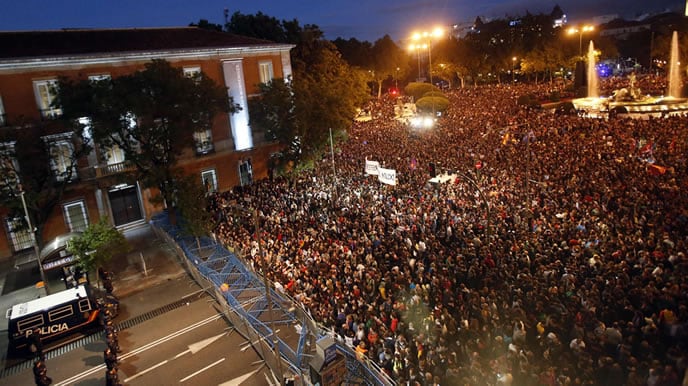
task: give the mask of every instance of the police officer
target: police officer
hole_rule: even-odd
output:
[[[35,361],[33,369],[34,376],[36,385],[39,386],[48,386],[52,384],[52,379],[47,376],[47,369],[43,360],[39,359]]]
[[[45,360],[43,349],[43,345],[41,337],[41,332],[39,328],[35,328],[32,332],[28,337],[28,346],[30,351],[35,354],[36,357],[43,361]]]
[[[116,335],[118,332],[117,328],[116,327],[113,323],[112,320],[107,320],[105,323],[104,329],[106,337],[108,336],[106,335],[112,334]]]
[[[110,369],[106,370],[106,386],[121,386],[121,384],[119,381],[117,371],[114,367],[113,369]]]
[[[104,361],[108,370],[117,369],[118,360],[117,358],[117,354],[109,347],[104,350]]]
[[[103,284],[103,286],[108,294],[112,294],[113,290],[112,280],[111,276],[109,272],[104,270],[102,267],[99,267],[98,272],[98,274]]]
[[[113,351],[117,353],[120,353],[121,351],[120,347],[119,347],[117,334],[111,333],[110,333],[106,335],[106,342],[108,347]]]

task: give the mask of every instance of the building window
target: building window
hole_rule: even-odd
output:
[[[71,233],[72,232],[81,232],[85,231],[88,225],[88,217],[86,211],[85,202],[82,200],[74,202],[68,203],[63,205],[63,210],[65,221]]]
[[[6,116],[2,99],[2,96],[0,96],[0,127],[5,126],[7,122],[6,120]]]
[[[274,76],[273,71],[272,61],[262,61],[260,62],[259,63],[259,70],[260,82],[266,84],[273,80]]]
[[[5,223],[10,244],[11,244],[14,252],[22,251],[31,248],[34,244],[34,234],[30,231],[21,217],[17,217],[13,218],[6,218]]]
[[[183,69],[183,73],[185,77],[187,77],[195,79],[200,77],[201,75],[201,70],[200,66],[194,66],[192,67],[184,67]]]
[[[34,89],[38,107],[43,118],[54,118],[60,116],[62,113],[61,109],[53,107],[52,104],[57,96],[57,80],[54,79],[50,80],[34,81]]]
[[[54,135],[43,137],[43,138],[49,145],[51,167],[57,181],[63,181],[67,179],[71,181],[77,178],[76,162],[73,158],[74,148],[70,140],[70,136],[69,132],[64,134]]]
[[[252,167],[251,160],[247,159],[248,160],[241,161],[239,165],[240,186],[251,185],[253,178],[252,171]]]
[[[209,169],[201,172],[201,181],[207,193],[208,192],[217,192],[217,177],[215,169]]]
[[[124,150],[121,149],[118,144],[114,143],[113,142],[112,146],[105,148],[105,154],[104,154],[106,161],[107,165],[110,165],[122,163],[125,161],[125,155]]]
[[[206,130],[194,132],[193,136],[196,146],[196,153],[200,155],[206,154],[210,153],[214,149],[212,137],[212,133],[210,129],[206,129]]]
[[[8,196],[19,190],[18,186],[20,183],[19,174],[19,166],[15,152],[15,141],[10,142],[0,143],[0,189]]]
[[[107,74],[95,74],[97,75],[92,75],[88,76],[89,81],[93,82],[97,82],[111,79],[111,75]]]

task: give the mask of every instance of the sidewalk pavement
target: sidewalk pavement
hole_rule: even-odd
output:
[[[114,257],[104,268],[113,274],[114,295],[120,298],[125,298],[155,285],[180,277],[186,273],[175,251],[174,246],[168,244],[156,235],[150,224],[146,224],[123,232],[131,247],[131,251],[125,255]],[[95,284],[93,279],[91,284]]]
[[[146,289],[168,281],[176,279],[185,275],[184,267],[177,256],[173,246],[169,245],[155,234],[150,224],[146,223],[123,231],[132,249],[129,253],[113,257],[104,268],[113,274],[114,295],[121,299],[133,296]],[[34,299],[40,296],[45,296],[45,290],[29,286],[0,296],[0,312],[4,313],[14,305]],[[14,268],[14,262],[9,262],[0,266],[0,289],[4,285],[7,271]],[[3,314],[0,318],[0,331],[6,331],[8,327],[8,321]],[[94,273],[91,278],[91,283],[94,287],[99,285],[97,278]],[[145,304],[141,304],[142,309],[145,309]],[[29,264],[36,264],[35,260]],[[133,317],[137,315],[130,312]]]

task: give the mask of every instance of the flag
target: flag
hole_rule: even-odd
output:
[[[640,148],[640,153],[642,154],[647,153],[651,153],[653,148],[652,145],[653,144],[652,141],[648,141],[645,145]]]
[[[378,178],[380,182],[385,184],[392,185],[396,185],[396,170],[394,169],[387,169],[379,167],[378,168]]]
[[[366,160],[365,167],[365,173],[369,175],[378,175],[378,169],[380,166],[379,162],[375,161]]]
[[[668,168],[655,164],[649,164],[647,168],[648,173],[651,175],[656,176],[660,175],[665,174]]]

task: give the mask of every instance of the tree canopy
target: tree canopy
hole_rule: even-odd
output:
[[[106,263],[114,256],[121,253],[125,253],[130,250],[130,246],[123,234],[111,225],[106,217],[101,217],[97,223],[89,225],[83,233],[68,242],[67,250],[74,255],[79,257],[78,264],[87,272],[103,266]]]
[[[136,168],[135,177],[146,187],[159,187],[163,199],[169,204],[174,204],[175,190],[172,183],[180,174],[176,166],[180,155],[194,144],[193,133],[209,130],[216,115],[223,112],[235,112],[239,108],[230,98],[225,87],[218,85],[211,79],[201,74],[195,77],[185,76],[182,70],[163,60],[155,60],[146,64],[144,70],[116,78],[98,81],[61,79],[57,101],[63,110],[66,119],[76,120],[82,117],[88,117],[89,125],[94,141],[105,148],[117,146],[124,152],[126,161]]]
[[[325,39],[321,30],[316,25],[307,25],[300,27],[297,21],[281,22],[261,14],[253,15],[242,15],[235,12],[228,26],[229,32],[276,41],[285,41],[297,45],[291,52],[291,58],[293,75],[293,79],[274,79],[267,84],[260,85],[261,94],[249,102],[250,125],[255,129],[264,131],[269,138],[279,141],[288,146],[290,157],[296,160],[304,160],[317,155],[328,139],[329,129],[336,131],[347,129],[355,116],[356,110],[368,97],[363,73],[354,69],[343,60],[335,45]],[[262,23],[268,26],[258,26]]]
[[[0,185],[0,205],[9,209],[9,217],[20,219],[12,224],[15,230],[28,229],[21,197],[22,192],[31,224],[35,231],[36,241],[39,251],[42,247],[42,238],[45,224],[61,201],[64,193],[71,183],[79,178],[77,161],[92,150],[85,127],[77,121],[51,121],[46,125],[27,121],[22,123],[20,130],[4,131],[0,132]]]

